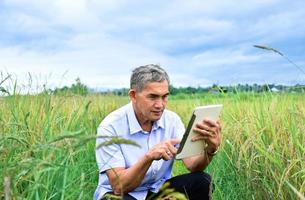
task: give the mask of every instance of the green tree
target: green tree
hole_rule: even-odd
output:
[[[56,94],[72,94],[83,95],[87,95],[89,92],[89,90],[87,86],[81,82],[80,78],[79,77],[75,79],[76,83],[72,84],[71,87],[63,86],[65,87],[60,88],[56,88],[53,93]]]

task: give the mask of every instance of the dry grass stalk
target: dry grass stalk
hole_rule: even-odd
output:
[[[7,177],[4,177],[4,192],[5,198],[3,199],[8,200],[10,199],[10,181],[9,177],[5,176]]]

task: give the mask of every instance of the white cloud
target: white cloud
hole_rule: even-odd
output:
[[[149,63],[168,63],[168,58],[167,57],[152,50],[138,45],[121,41],[117,41],[113,38],[103,37],[99,34],[89,35],[81,34],[72,38],[63,45],[66,46],[66,50],[57,52],[47,53],[29,49],[25,51],[23,48],[19,47],[4,48],[0,49],[0,68],[4,69],[9,72],[15,74],[20,78],[24,74],[30,72],[34,76],[38,74],[53,74],[52,79],[57,80],[49,84],[54,85],[61,78],[61,75],[67,72],[64,83],[71,84],[76,77],[80,77],[85,83],[92,87],[119,87],[120,83],[126,88],[126,81],[129,81],[129,77],[124,81],[119,77],[128,77],[132,68]]]
[[[252,63],[260,59],[260,57],[256,55],[251,54],[240,48],[237,49],[231,48],[218,49],[220,48],[213,50],[209,50],[207,51],[194,56],[192,59],[194,62],[195,66],[201,66],[212,67],[226,65],[230,65],[232,66],[237,65],[241,65],[249,63]],[[251,46],[250,46],[246,48],[249,52],[249,48],[251,48]]]
[[[228,0],[207,2],[198,0],[166,2],[162,1],[147,2],[116,0],[111,1],[85,0],[76,1],[68,0],[41,1],[29,0],[12,0],[3,2],[3,10],[0,14],[0,27],[4,27],[0,36],[0,71],[7,71],[17,74],[21,77],[28,72],[34,73],[39,77],[48,77],[52,80],[50,85],[63,84],[71,84],[77,76],[86,83],[93,87],[105,86],[110,87],[128,86],[129,75],[133,67],[150,63],[159,63],[170,72],[174,85],[204,85],[219,82],[228,83],[242,81],[260,81],[264,79],[281,82],[284,74],[290,74],[284,80],[289,82],[305,80],[293,72],[289,73],[285,71],[287,62],[278,56],[252,48],[253,44],[269,44],[293,56],[295,62],[300,63],[304,58],[304,47],[300,43],[305,37],[305,30],[303,23],[305,15],[304,6],[304,1],[291,1],[280,0],[232,1]],[[277,67],[284,70],[271,78],[263,66],[267,66],[273,69]],[[68,71],[64,78],[61,75]]]
[[[203,78],[199,78],[195,79],[194,78],[192,75],[184,74],[172,73],[170,77],[171,79],[172,84],[177,87],[185,87],[189,86],[194,87],[200,87],[198,86],[205,87],[213,84],[213,82],[211,82],[211,80]]]

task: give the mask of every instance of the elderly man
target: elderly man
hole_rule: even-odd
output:
[[[190,199],[211,199],[211,178],[207,173],[202,172],[208,165],[216,153],[221,141],[221,127],[218,121],[216,122],[207,119],[197,124],[195,130],[199,135],[192,140],[205,140],[207,144],[205,154],[195,156],[183,159],[184,164],[190,173],[174,177],[170,177],[177,148],[185,130],[184,126],[179,116],[173,112],[166,109],[169,93],[169,78],[164,69],[157,65],[146,65],[134,69],[131,76],[129,95],[131,102],[108,115],[100,124],[97,131],[100,136],[118,136],[137,142],[141,147],[134,146],[126,144],[114,144],[100,147],[96,151],[96,157],[99,170],[99,183],[94,195],[94,199],[107,199],[106,194],[123,195],[123,199],[150,199],[158,193],[161,186],[166,182],[177,191],[183,193]],[[97,138],[97,146],[106,140],[103,138]]]

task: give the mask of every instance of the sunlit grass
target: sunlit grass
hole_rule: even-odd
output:
[[[223,142],[222,149],[207,170],[213,175],[216,188],[214,194],[214,199],[295,199],[297,195],[289,186],[289,184],[293,185],[301,195],[305,193],[305,120],[305,99],[303,94],[276,94],[267,93],[259,96],[248,94],[244,94],[222,98],[218,98],[217,102],[224,103],[224,109],[222,114],[223,130]],[[176,167],[176,173],[185,172],[180,162]],[[207,99],[207,104],[215,101]],[[189,101],[191,104],[195,101]]]
[[[0,197],[8,195],[13,199],[91,199],[97,184],[98,174],[94,153],[96,128],[100,122],[107,114],[128,102],[128,97],[95,95],[81,96],[55,96],[44,94],[34,96],[28,95],[24,96],[18,95],[11,96],[0,99],[0,176],[1,184]],[[223,143],[220,151],[207,170],[213,175],[215,186],[214,199],[296,199],[297,195],[305,193],[305,99],[304,94],[279,94],[265,93],[261,94],[244,93],[240,94],[197,95],[180,98],[171,97],[168,108],[178,113],[186,125],[188,121],[194,106],[222,103],[224,107],[222,114],[223,132]],[[181,163],[177,162],[173,173],[178,174],[187,172]]]

